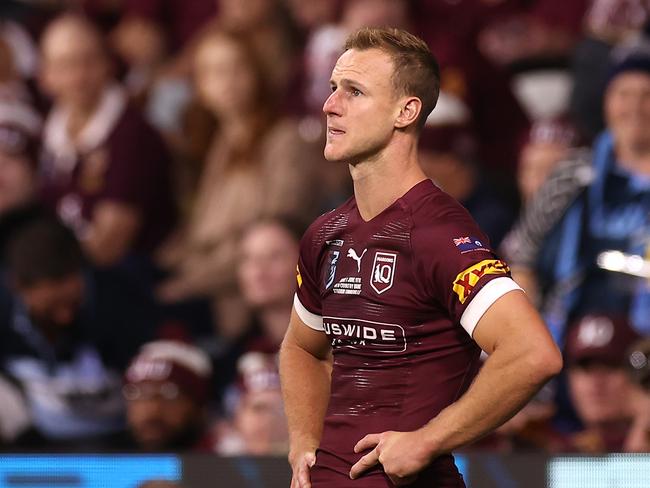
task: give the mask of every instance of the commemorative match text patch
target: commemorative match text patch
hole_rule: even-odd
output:
[[[464,303],[482,276],[490,274],[507,274],[509,269],[506,263],[500,260],[488,259],[490,260],[484,260],[468,268],[456,276],[453,285],[453,290],[458,296],[461,303]]]

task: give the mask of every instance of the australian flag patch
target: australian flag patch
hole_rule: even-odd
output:
[[[460,252],[462,254],[469,252],[476,251],[489,251],[489,250],[482,240],[475,237],[469,236],[464,236],[462,237],[454,238],[453,241],[454,244]]]

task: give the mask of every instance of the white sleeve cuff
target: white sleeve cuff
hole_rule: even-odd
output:
[[[522,290],[516,282],[508,277],[500,277],[492,280],[485,285],[471,301],[461,316],[460,323],[470,336],[472,336],[475,328],[481,318],[494,302],[507,293],[514,290]]]
[[[313,329],[319,331],[324,331],[323,320],[322,316],[313,313],[307,310],[302,304],[299,299],[297,294],[295,294],[293,304],[297,314],[302,321],[308,326]]]

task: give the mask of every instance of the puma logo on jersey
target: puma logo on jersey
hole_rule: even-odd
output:
[[[363,250],[361,256],[358,256],[356,252],[353,248],[350,248],[347,253],[347,257],[351,258],[356,261],[357,265],[357,272],[360,272],[361,268],[361,261],[363,257],[367,251],[367,248]]]

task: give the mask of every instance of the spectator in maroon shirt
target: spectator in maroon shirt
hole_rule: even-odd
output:
[[[81,17],[66,14],[52,22],[44,33],[42,40],[43,63],[41,76],[44,87],[55,102],[45,124],[43,157],[41,161],[43,197],[75,231],[92,261],[99,266],[115,265],[129,255],[147,256],[165,236],[174,216],[168,177],[169,155],[160,137],[145,121],[137,110],[129,104],[124,89],[112,80],[110,63],[100,34],[90,22]]]

